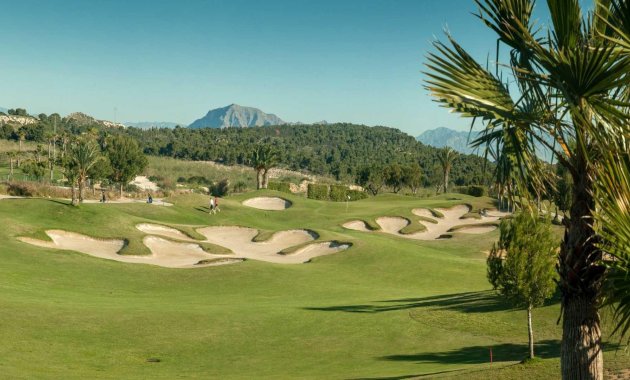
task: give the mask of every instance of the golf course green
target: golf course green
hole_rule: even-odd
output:
[[[498,231],[475,234],[452,231],[450,239],[416,240],[377,231],[355,231],[341,226],[350,221],[363,220],[368,228],[378,228],[378,217],[402,217],[411,221],[402,233],[422,232],[421,218],[411,211],[420,208],[434,209],[469,204],[473,211],[494,207],[491,198],[452,194],[423,198],[387,194],[350,203],[319,201],[272,191],[258,191],[221,198],[221,213],[208,214],[208,196],[189,194],[167,198],[172,207],[136,203],[68,205],[68,201],[49,199],[0,199],[0,337],[0,378],[91,379],[266,378],[406,378],[430,376],[473,378],[555,378],[559,376],[560,309],[557,295],[547,306],[533,310],[536,353],[541,359],[527,364],[517,364],[527,356],[526,311],[515,310],[493,291],[486,279],[486,253],[498,236]],[[47,230],[68,231],[100,239],[123,239],[122,255],[150,254],[143,241],[147,234],[136,227],[143,222],[173,227],[192,239],[204,239],[196,229],[209,226],[238,226],[258,229],[257,240],[264,241],[278,231],[302,229],[316,233],[315,242],[336,242],[348,244],[348,249],[318,257],[306,263],[291,265],[249,259],[231,264],[182,269],[107,260],[72,251],[43,248],[20,241],[19,236],[48,241]],[[267,211],[242,205],[244,200],[263,196],[284,198],[292,206],[282,210]],[[626,367],[630,361],[617,340],[607,339],[606,368]],[[201,243],[206,252],[238,256],[217,245]]]

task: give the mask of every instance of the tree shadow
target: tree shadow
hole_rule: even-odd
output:
[[[464,313],[483,313],[513,309],[513,306],[492,291],[481,291],[479,292],[467,292],[433,296],[416,298],[411,298],[377,301],[373,304],[349,305],[322,307],[306,307],[305,310],[326,311],[334,311],[356,313],[376,313],[426,307],[433,307],[457,311]]]
[[[520,361],[527,357],[528,353],[528,344],[501,343],[490,346],[477,346],[465,347],[449,351],[433,353],[403,354],[386,356],[378,358],[380,360],[406,362],[450,364],[475,364],[490,363],[490,350],[492,350],[492,356],[493,362],[501,362]],[[535,343],[535,355],[543,359],[558,358],[560,354],[560,340],[543,340]]]

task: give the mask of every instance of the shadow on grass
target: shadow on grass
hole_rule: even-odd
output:
[[[482,291],[480,292],[470,292],[415,298],[410,298],[381,301],[377,301],[373,304],[351,305],[347,305],[323,307],[307,307],[306,310],[325,311],[333,311],[357,313],[376,313],[426,307],[434,307],[458,311],[464,313],[484,313],[512,309],[513,307],[494,292],[490,291]]]
[[[503,343],[490,346],[476,346],[466,347],[449,351],[433,353],[429,352],[425,353],[392,355],[376,358],[380,360],[399,362],[414,362],[418,364],[451,364],[468,365],[490,363],[490,349],[492,349],[493,363],[518,362],[527,357],[528,353],[528,344],[519,344]],[[442,374],[446,374],[450,373],[455,374],[459,372],[463,379],[466,374],[486,370],[486,369],[473,370],[465,368],[460,368],[435,372],[410,375],[404,375],[385,377],[357,378],[353,380],[388,380],[431,377]],[[559,358],[560,352],[560,340],[544,340],[535,343],[535,353],[537,357],[545,359]]]
[[[527,357],[528,353],[528,344],[501,343],[490,346],[476,346],[466,347],[450,351],[431,353],[407,354],[391,355],[379,358],[379,360],[424,363],[455,364],[475,364],[490,363],[490,350],[492,348],[493,362],[501,362],[520,361]],[[544,340],[535,343],[535,352],[536,356],[544,359],[554,358],[558,358],[560,353],[560,340]]]

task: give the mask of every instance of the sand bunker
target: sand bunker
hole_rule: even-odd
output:
[[[316,243],[308,245],[289,254],[285,254],[284,256],[305,256],[309,257],[309,260],[314,257],[326,255],[336,253],[350,248],[350,244],[339,243],[335,242],[324,242],[320,243]]]
[[[400,230],[407,226],[410,222],[406,219],[401,217],[382,217],[375,219],[381,228],[381,232],[392,234],[404,238],[422,240],[431,240],[438,239],[444,235],[454,233],[480,234],[490,232],[496,229],[496,226],[487,224],[496,222],[502,217],[509,214],[495,211],[490,211],[479,219],[470,218],[462,219],[462,217],[470,211],[470,207],[463,205],[459,205],[448,209],[436,209],[435,211],[443,215],[442,217],[435,217],[431,211],[427,209],[415,209],[411,211],[415,215],[431,219],[437,221],[437,223],[432,223],[425,220],[418,221],[425,226],[426,230],[424,231],[411,234],[401,234]],[[357,220],[345,223],[343,227],[354,230],[363,231],[369,231],[366,227],[365,222]]]
[[[152,254],[143,256],[123,255],[117,254],[124,247],[124,241],[115,239],[109,240],[99,240],[81,234],[58,230],[49,230],[45,233],[51,238],[53,242],[24,237],[18,238],[20,241],[41,247],[65,250],[70,250],[90,255],[95,257],[129,263],[150,264],[170,268],[191,268],[195,267],[225,264],[242,261],[242,260],[231,256],[210,254],[204,251],[198,244],[175,242],[152,236],[145,237],[143,243],[151,250]]]
[[[58,230],[49,230],[45,232],[50,237],[52,241],[45,241],[37,239],[25,237],[19,237],[18,240],[27,243],[41,247],[75,251],[102,258],[110,258],[118,256],[123,257],[117,254],[124,247],[124,241],[115,239],[109,240],[101,240],[92,238],[81,234]]]
[[[411,223],[407,219],[400,217],[381,217],[376,219],[377,224],[381,227],[382,231],[387,233],[396,234],[405,227]]]
[[[190,243],[175,242],[158,237],[152,236],[148,236],[143,239],[143,243],[151,250],[152,254],[150,263],[171,268],[189,268],[202,266],[204,262],[208,265],[221,265],[234,263],[242,261],[244,259],[235,258],[230,255],[220,255],[210,254],[204,251],[198,244]]]
[[[453,231],[454,232],[470,234],[481,234],[491,232],[497,229],[497,226],[472,226],[470,227],[466,226],[464,227],[460,227]]]
[[[177,240],[183,240],[187,241],[193,240],[187,235],[177,229],[161,225],[153,224],[144,223],[136,225],[136,228],[141,231],[153,235],[158,235],[166,237]]]
[[[345,228],[353,230],[365,232],[369,232],[371,231],[367,226],[365,222],[360,220],[354,220],[356,221],[351,221],[347,222],[342,225]]]
[[[317,249],[310,250],[304,254],[296,255],[282,255],[277,253],[284,249],[315,240],[316,237],[310,232],[303,230],[293,230],[277,232],[268,240],[263,242],[254,242],[253,239],[259,232],[255,229],[230,226],[232,227],[207,227],[196,230],[206,237],[206,241],[228,248],[234,252],[236,256],[244,258],[276,263],[290,264],[303,263],[309,261],[312,257],[319,256]]]
[[[207,238],[203,242],[215,244],[230,249],[235,255],[211,255],[217,258],[250,259],[283,264],[294,264],[307,262],[314,257],[335,253],[347,249],[351,245],[328,242],[311,244],[285,255],[278,253],[286,249],[313,241],[318,237],[314,233],[304,230],[292,230],[276,232],[268,241],[256,242],[252,241],[258,234],[258,230],[244,227],[228,226],[230,227],[205,227],[196,230]],[[194,242],[194,240],[175,228],[153,224],[144,223],[137,226],[139,230],[153,235],[157,235],[173,239]]]
[[[290,201],[277,197],[257,197],[246,200],[241,204],[250,207],[265,210],[271,210],[273,211],[284,210],[291,207],[292,203]]]

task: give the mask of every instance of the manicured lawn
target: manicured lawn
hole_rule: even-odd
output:
[[[173,208],[138,204],[93,204],[74,208],[53,200],[0,200],[0,295],[0,377],[13,379],[28,378],[75,379],[98,378],[122,379],[229,378],[394,378],[432,374],[457,375],[467,378],[545,378],[559,375],[559,307],[556,301],[534,312],[534,326],[541,361],[527,366],[513,365],[526,356],[527,331],[525,311],[514,311],[490,291],[485,276],[485,252],[497,236],[497,232],[481,235],[457,235],[452,240],[423,242],[383,234],[349,231],[339,225],[355,218],[370,221],[379,216],[408,216],[411,208],[470,203],[475,207],[490,206],[491,199],[452,195],[424,199],[387,195],[347,204],[315,201],[283,194],[294,206],[284,211],[263,211],[241,206],[241,200],[274,192],[252,192],[221,200],[222,213],[210,217],[206,212],[207,198],[198,194],[171,198]],[[172,269],[102,260],[78,253],[37,248],[17,241],[16,236],[42,236],[45,229],[63,229],[98,237],[116,237],[130,239],[125,253],[145,253],[136,224],[147,221],[176,225],[240,225],[272,231],[300,228],[314,229],[323,239],[354,243],[349,250],[300,265],[281,265],[250,260],[236,265],[190,269]],[[629,364],[626,353],[606,352],[620,367]],[[491,347],[495,364],[488,363]]]

